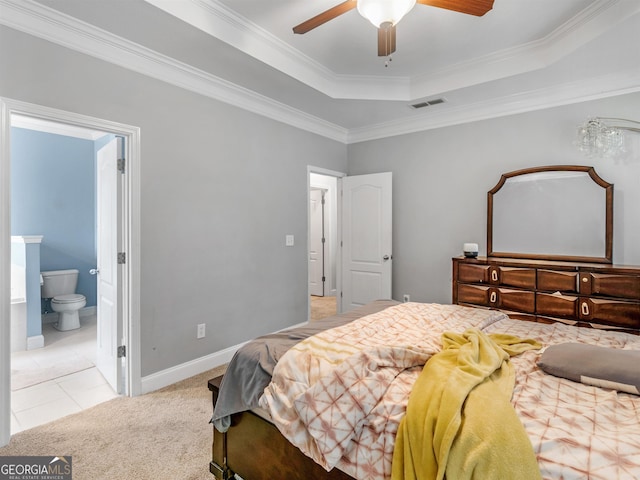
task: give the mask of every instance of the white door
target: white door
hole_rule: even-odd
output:
[[[309,295],[324,296],[324,280],[323,282],[324,269],[323,216],[323,202],[324,192],[320,189],[311,189],[310,194],[309,217],[310,226],[309,253]]]
[[[342,178],[342,276],[342,292],[341,311],[343,312],[378,299],[390,299],[392,294],[391,287],[392,265],[392,176],[391,172],[347,177]]]
[[[96,366],[114,390],[118,393],[123,393],[123,384],[121,364],[117,351],[122,334],[122,324],[118,298],[119,268],[117,258],[120,237],[118,233],[120,205],[121,176],[117,168],[117,159],[121,146],[122,138],[116,138],[97,152],[97,268],[98,272],[97,291],[97,345]]]

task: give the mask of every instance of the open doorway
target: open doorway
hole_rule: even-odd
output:
[[[338,228],[338,199],[337,194],[338,178],[345,175],[318,169],[309,171],[309,207],[308,211],[309,233],[309,254],[308,259],[310,311],[310,321],[335,315],[338,309],[337,294]]]
[[[111,137],[108,143],[120,145],[114,149],[120,150],[126,160],[120,162],[114,157],[113,165],[119,169],[121,175],[112,196],[117,200],[112,210],[117,211],[116,219],[111,225],[116,237],[115,247],[109,249],[113,256],[111,273],[116,272],[118,288],[114,295],[118,302],[114,309],[116,328],[109,329],[110,341],[94,342],[107,348],[113,361],[112,369],[115,375],[109,383],[115,393],[137,396],[141,391],[140,364],[139,287],[139,245],[135,240],[139,238],[139,128],[73,113],[13,100],[1,98],[0,103],[1,120],[0,141],[0,192],[0,214],[1,224],[0,251],[1,257],[0,285],[2,291],[10,292],[11,282],[10,262],[11,256],[11,192],[12,184],[10,175],[12,119],[22,117],[57,124],[61,126],[100,131]],[[0,379],[1,385],[0,406],[0,446],[8,443],[12,427],[11,399],[11,334],[12,330],[10,310],[11,300],[8,295],[0,297]],[[101,321],[96,308],[96,324]],[[94,264],[95,270],[101,271],[100,264]],[[97,292],[96,297],[99,305],[101,295]]]
[[[329,296],[335,296],[335,310],[328,313],[342,313],[375,300],[392,298],[392,172],[349,176],[308,166],[309,177],[308,190],[309,212],[309,247],[308,269],[310,274],[319,268],[310,265],[312,254],[311,247],[314,242],[311,238],[312,192],[327,190],[323,198],[329,197],[329,192],[332,188],[336,191],[334,208],[325,204],[324,214],[332,215],[335,221],[324,219],[325,238],[332,237],[327,243],[334,246],[325,250],[325,282],[330,282]],[[312,284],[318,281],[309,280],[309,319],[324,318],[327,313],[321,313],[314,317],[313,304],[319,300],[327,298],[327,287],[325,283],[322,297],[312,295]]]
[[[11,292],[11,433],[16,433],[112,399],[118,394],[104,374],[104,362],[98,362],[98,327],[108,320],[97,316],[97,252],[100,248],[97,219],[104,208],[98,194],[100,177],[97,172],[100,159],[115,136],[105,131],[91,130],[21,115],[11,115]],[[59,311],[61,305],[41,293],[53,283],[59,285],[72,277],[76,284],[57,293],[78,299],[64,304],[64,310],[71,308],[71,318],[62,323]],[[103,228],[117,233],[117,218],[112,218]],[[30,242],[24,249],[21,242]],[[27,275],[15,275],[24,270]]]

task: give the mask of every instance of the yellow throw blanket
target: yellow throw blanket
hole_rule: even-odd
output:
[[[523,427],[510,402],[516,377],[508,357],[528,350],[542,348],[538,342],[502,334],[487,334],[477,329],[468,329],[463,334],[443,333],[443,350],[428,361],[413,388],[408,402],[406,414],[399,426],[393,455],[392,480],[435,479],[440,480],[446,477],[450,480],[475,479],[482,480],[513,479],[524,480],[541,478],[534,451]]]

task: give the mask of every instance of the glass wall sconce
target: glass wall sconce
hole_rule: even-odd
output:
[[[640,122],[625,119],[602,117],[591,117],[583,125],[578,126],[577,138],[575,143],[579,150],[590,157],[615,157],[625,152],[625,131],[640,133]]]

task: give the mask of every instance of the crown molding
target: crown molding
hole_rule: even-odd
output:
[[[612,28],[620,22],[640,12],[640,1],[599,0],[541,39],[480,57],[412,78],[412,99],[423,98],[443,92],[467,87],[471,84],[478,84],[512,76],[544,68],[549,66]]]
[[[351,144],[462,124],[545,109],[632,93],[640,92],[640,70],[634,69],[629,71],[580,80],[542,89],[533,90],[515,95],[510,95],[459,107],[454,107],[448,110],[440,110],[436,113],[427,113],[422,116],[377,124],[350,130],[347,143]]]
[[[396,76],[385,76],[349,75],[337,74],[252,22],[241,16],[217,0],[184,0],[180,2],[173,0],[143,0],[150,4],[249,55],[332,98],[341,99],[386,100],[406,101],[411,78]]]
[[[333,98],[343,99],[411,101],[442,93],[543,68],[558,60],[640,10],[640,1],[599,0],[559,27],[544,38],[444,68],[409,77],[391,77],[344,75],[333,72],[252,22],[239,15],[218,0],[144,0],[147,2],[244,52],[319,91]]]
[[[539,90],[498,98],[458,108],[454,107],[404,119],[352,129],[348,129],[306,113],[151,50],[30,0],[0,0],[0,23],[29,34],[176,86],[286,124],[345,144],[377,139],[541,109],[632,92],[640,90],[640,75],[637,71],[620,73]],[[576,19],[561,29],[569,39],[580,26],[602,17],[603,11],[619,21],[623,12],[626,16],[633,14],[625,7],[629,4],[637,5],[636,10],[640,9],[640,2],[621,2],[617,0],[601,0],[592,11],[583,14],[590,18]],[[515,51],[503,52],[505,58],[517,56]],[[352,77],[363,81],[359,88],[366,90],[366,78]],[[548,45],[555,41],[548,37],[541,42]],[[458,66],[458,74],[464,70],[465,66]],[[214,0],[189,0],[209,3]],[[561,35],[558,30],[551,35]],[[442,74],[440,81],[448,76]]]
[[[232,105],[292,126],[345,143],[348,131],[343,128],[242,87],[103,30],[87,23],[30,0],[0,0],[0,23],[12,28],[145,75]]]

